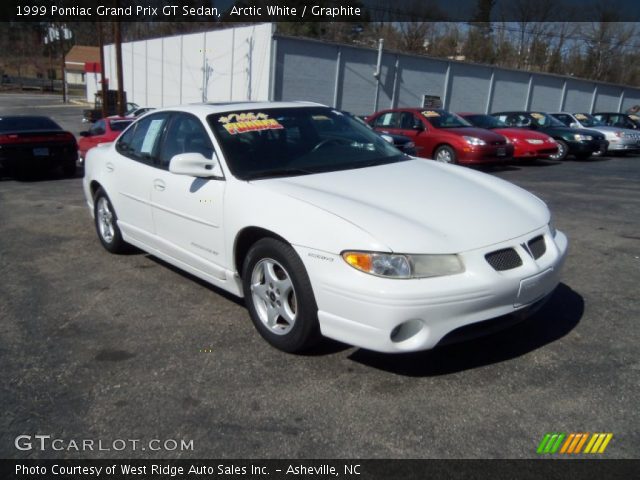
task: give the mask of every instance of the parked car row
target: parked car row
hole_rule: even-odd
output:
[[[490,115],[466,112],[454,113],[439,109],[398,108],[380,111],[366,117],[366,121],[379,133],[407,136],[414,143],[418,156],[448,163],[473,164],[501,163],[509,160],[540,159],[562,160],[571,155],[579,159],[611,153],[619,154],[640,152],[640,131],[630,125],[635,125],[634,115],[599,113],[592,115],[586,113],[518,111],[497,112]]]

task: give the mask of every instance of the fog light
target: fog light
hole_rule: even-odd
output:
[[[397,343],[405,341],[413,337],[419,333],[423,328],[424,324],[421,320],[417,319],[412,319],[398,325],[391,330],[390,334],[390,338],[392,342]]]

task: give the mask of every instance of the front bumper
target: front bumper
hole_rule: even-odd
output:
[[[519,160],[534,159],[546,159],[558,152],[557,144],[553,143],[545,142],[541,144],[531,144],[525,141],[519,141],[515,145],[514,158]]]
[[[632,139],[626,139],[614,139],[609,141],[608,152],[635,152],[640,151],[640,140]]]
[[[538,230],[509,241],[460,254],[466,269],[464,273],[442,277],[403,280],[382,278],[359,272],[345,263],[340,256],[319,252],[303,247],[295,247],[307,268],[318,306],[318,317],[322,334],[330,338],[360,347],[382,352],[409,352],[433,348],[450,332],[464,326],[524,310],[548,296],[559,283],[559,275],[566,256],[568,243],[565,235],[559,231],[553,238],[547,226]],[[495,271],[485,259],[485,254],[504,248],[514,248],[522,260],[522,266],[504,271]],[[535,261],[522,245],[541,234],[545,238],[546,252]]]
[[[608,147],[609,142],[605,140],[591,140],[587,141],[567,141],[568,149],[568,153],[572,155],[592,154],[596,152],[606,152]]]
[[[467,146],[457,151],[459,162],[463,164],[490,164],[503,163],[511,160],[514,153],[514,148],[512,144],[501,144],[503,145]]]

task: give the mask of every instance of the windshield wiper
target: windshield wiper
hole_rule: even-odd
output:
[[[297,168],[281,168],[279,169],[274,169],[255,172],[245,176],[245,180],[250,180],[270,178],[285,176],[294,176],[311,174],[318,173],[313,171]]]

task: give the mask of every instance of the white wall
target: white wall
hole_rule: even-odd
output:
[[[127,94],[127,101],[137,103],[142,106],[159,107],[203,101],[203,87],[206,101],[221,101],[268,100],[271,65],[272,24],[261,24],[221,30],[132,42],[122,43],[124,88]],[[108,45],[104,47],[106,77],[109,81],[109,89],[117,89],[117,77],[115,67],[115,45]],[[206,64],[213,69],[206,86],[204,80],[203,69]]]

